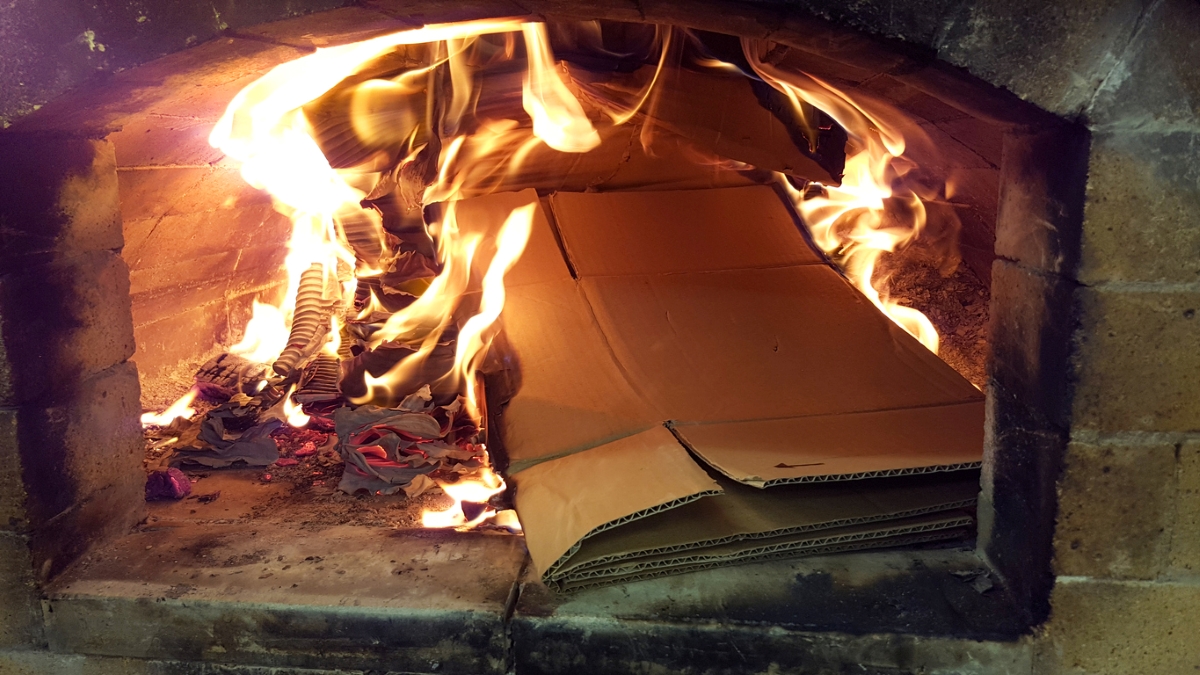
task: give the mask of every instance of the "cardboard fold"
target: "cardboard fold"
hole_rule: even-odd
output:
[[[765,540],[825,529],[867,525],[889,521],[974,506],[979,488],[977,472],[967,471],[955,476],[937,477],[921,476],[896,480],[859,481],[816,485],[786,485],[763,490],[718,477],[723,494],[694,502],[589,537],[558,571],[561,575],[635,559],[640,560],[729,546],[755,547]]]
[[[532,558],[543,578],[564,588],[597,579],[618,579],[816,551],[848,550],[961,530],[971,519],[957,510],[973,504],[978,485],[975,471],[982,456],[983,395],[962,377],[885,316],[809,246],[793,214],[772,188],[757,186],[706,190],[553,195],[539,203],[551,211],[535,218],[532,253],[516,264],[503,319],[510,392],[495,406],[494,448],[505,457]]]
[[[774,560],[835,554],[849,552],[909,546],[956,540],[970,535],[973,524],[964,527],[928,530],[917,533],[863,540],[848,541],[802,549],[790,549],[775,551],[752,557],[743,557],[736,560],[715,559],[669,567],[660,567],[622,575],[615,575],[583,579],[557,580],[549,582],[550,586],[565,593],[612,585],[735,565],[759,563]]]
[[[678,438],[709,465],[736,481],[761,487],[792,482],[811,482],[905,475],[979,467],[983,436],[984,402],[975,400],[953,405],[740,422],[672,425]]]
[[[533,563],[543,575],[552,573],[589,537],[627,522],[704,497],[720,493],[721,487],[694,462],[669,431],[661,426],[573,455],[541,463],[511,476],[515,494],[515,502]]]
[[[896,537],[959,529],[973,524],[973,517],[965,511],[944,511],[890,521],[880,524],[861,524],[789,534],[747,542],[734,542],[703,548],[630,559],[548,575],[547,580],[551,583],[562,583],[609,578],[622,578],[656,570],[675,570],[743,563],[760,560],[768,556],[787,553],[794,555],[817,549],[823,550],[851,544],[864,544],[863,548],[875,548],[865,545],[871,542],[877,543]]]

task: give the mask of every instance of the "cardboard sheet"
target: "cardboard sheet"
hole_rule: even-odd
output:
[[[741,75],[709,70],[668,69],[658,80],[656,98],[638,112],[638,120],[654,117],[653,133],[669,132],[687,138],[700,150],[709,156],[744,163],[766,170],[785,172],[798,177],[829,184],[838,182],[828,171],[796,145],[784,124],[760,103],[749,79]],[[640,90],[653,75],[655,68],[649,66],[625,76],[607,72],[600,76],[579,70],[571,71],[584,92],[600,98],[621,100],[628,98],[628,92]]]
[[[984,408],[974,401],[952,405],[743,422],[674,425],[677,436],[707,463],[737,481],[760,487],[785,483],[853,479],[867,476],[900,475],[967,468],[978,464],[983,443]]]
[[[732,559],[711,557],[689,563],[643,570],[627,574],[617,574],[599,575],[586,578],[556,579],[549,581],[550,586],[561,591],[574,591],[671,575],[675,575],[719,567],[756,563],[784,559],[899,547],[955,540],[970,536],[974,526],[970,519],[955,517],[956,522],[965,522],[963,526],[928,529],[909,534],[902,534],[865,539],[857,539],[800,548],[788,548],[761,553],[753,556],[745,555]]]
[[[811,549],[828,550],[842,545],[885,541],[892,537],[913,535],[936,531],[957,529],[973,524],[973,519],[969,513],[960,510],[939,512],[878,523],[853,525],[801,532],[748,542],[734,542],[697,549],[631,558],[603,565],[561,573],[553,572],[546,577],[550,583],[568,583],[607,578],[621,578],[661,570],[676,571],[757,561],[765,557],[781,554],[801,555]]]
[[[782,537],[819,530],[870,525],[865,531],[876,531],[882,522],[974,506],[979,491],[978,472],[968,471],[947,478],[927,476],[813,485],[781,486],[763,490],[722,479],[716,481],[723,493],[673,508],[584,539],[568,562],[558,567],[556,574],[568,574],[625,561],[672,555],[690,556],[698,549],[708,550],[725,546],[754,549]]]
[[[549,211],[536,219],[530,252],[516,264],[503,320],[511,392],[488,406],[499,411],[489,441],[506,460],[532,557],[544,579],[561,587],[758,559],[781,554],[890,545],[937,531],[958,531],[971,520],[957,510],[974,502],[977,473],[982,451],[983,397],[972,385],[877,310],[808,244],[791,210],[769,186],[667,192],[557,193],[539,203]],[[504,199],[532,204],[537,196],[527,192]],[[864,479],[930,472],[932,477]]]
[[[516,491],[516,503],[531,556],[542,573],[551,572],[577,549],[580,541],[626,522],[720,492],[721,487],[693,461],[668,430],[662,427],[656,428],[567,457],[542,463],[512,476]]]

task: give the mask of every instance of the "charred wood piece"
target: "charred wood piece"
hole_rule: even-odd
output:
[[[338,359],[323,352],[306,365],[301,376],[298,391],[293,395],[293,399],[300,404],[318,402],[331,401],[340,397],[339,381],[341,376],[341,369]]]
[[[202,365],[195,375],[195,381],[202,395],[211,399],[227,399],[239,393],[253,396],[258,392],[264,380],[268,380],[271,376],[265,364],[257,363],[231,353],[222,353]]]
[[[325,294],[325,270],[321,264],[313,264],[301,274],[296,297],[295,310],[287,346],[273,364],[274,372],[283,377],[290,377],[302,361],[319,347],[320,340],[325,334],[329,314]]]

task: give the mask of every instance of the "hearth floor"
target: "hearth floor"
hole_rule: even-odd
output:
[[[413,507],[373,501],[377,524],[339,524],[336,512],[325,525],[319,515],[289,509],[268,497],[287,488],[261,482],[261,471],[215,472],[198,483],[194,494],[222,493],[215,501],[152,505],[151,516],[131,533],[78,562],[47,590],[47,641],[55,652],[181,664],[205,662],[244,666],[420,673],[614,673],[648,661],[676,671],[718,662],[724,666],[694,672],[744,672],[791,661],[841,663],[869,662],[898,668],[921,660],[930,672],[1009,672],[992,667],[1026,658],[1015,611],[1001,587],[990,588],[985,568],[967,546],[840,555],[719,569],[560,596],[538,582],[520,536],[495,532],[460,532],[412,528]]]

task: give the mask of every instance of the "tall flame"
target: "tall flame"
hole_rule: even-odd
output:
[[[824,111],[846,131],[851,142],[848,146],[844,177],[840,186],[818,186],[819,190],[802,192],[780,177],[817,244],[836,261],[859,290],[888,316],[933,352],[938,352],[939,335],[924,313],[890,300],[886,293],[887,279],[875,279],[876,265],[883,254],[893,252],[918,237],[926,224],[926,211],[920,198],[910,190],[893,188],[904,171],[892,163],[905,152],[905,139],[897,130],[850,99],[847,95],[816,77],[802,73],[784,71],[759,58],[760,46],[751,39],[743,42],[747,59],[757,75],[788,98],[798,110],[804,103]],[[911,215],[908,222],[885,219],[886,199],[902,201]]]
[[[600,137],[552,53],[544,24],[505,19],[430,26],[317,52],[279,66],[238,94],[210,135],[210,143],[238,161],[247,183],[270,192],[279,211],[291,217],[293,228],[287,259],[288,289],[278,306],[257,302],[243,339],[230,350],[255,361],[270,362],[287,348],[302,273],[317,265],[327,277],[348,266],[360,278],[382,274],[387,269],[388,240],[378,213],[360,205],[384,178],[375,156],[349,168],[335,168],[316,141],[316,130],[303,107],[325,96],[363,65],[401,45],[431,44],[432,64],[409,70],[389,80],[368,80],[347,89],[353,131],[366,145],[408,143],[403,163],[416,163],[427,146],[416,141],[419,116],[408,102],[427,88],[436,94],[435,69],[443,64],[449,75],[447,98],[434,119],[425,118],[436,141],[436,177],[415,199],[423,205],[441,202],[440,215],[426,226],[436,246],[439,272],[410,305],[389,315],[367,340],[368,349],[394,342],[416,350],[381,377],[365,374],[366,394],[351,401],[363,404],[410,382],[456,320],[463,295],[472,287],[474,265],[483,235],[459,229],[456,200],[490,190],[506,174],[516,170],[539,143],[561,152],[585,153],[600,144]],[[467,413],[478,421],[481,414],[474,376],[490,344],[505,301],[503,277],[523,252],[532,227],[533,205],[512,211],[496,236],[495,251],[481,280],[478,310],[458,330],[452,370],[443,377],[465,395]],[[520,34],[526,46],[527,68],[522,88],[522,106],[532,122],[532,130],[515,120],[479,120],[466,124],[478,97],[470,59],[481,36],[495,33],[506,35],[505,58],[513,56],[513,35]],[[479,473],[441,486],[457,503],[447,514],[429,513],[427,527],[469,526],[495,512],[469,520],[462,514],[462,502],[483,502],[504,488],[504,481],[486,466]],[[289,425],[301,426],[309,420],[291,398],[294,386],[282,402]],[[338,355],[342,328],[336,313],[323,351],[330,356]],[[372,291],[359,319],[388,313]]]
[[[504,278],[522,253],[530,237],[534,205],[513,210],[495,236],[494,250],[481,279],[475,270],[485,243],[481,234],[460,225],[456,201],[493,190],[542,144],[559,152],[584,153],[600,145],[601,135],[572,89],[572,79],[553,55],[544,23],[505,19],[434,25],[326,49],[278,66],[238,94],[211,133],[209,142],[239,162],[246,182],[268,192],[293,225],[286,265],[289,287],[278,306],[257,302],[243,339],[230,350],[258,362],[270,362],[286,349],[295,354],[289,335],[302,273],[326,276],[324,300],[341,293],[341,310],[349,310],[357,279],[385,275],[396,260],[379,212],[367,206],[386,189],[400,196],[407,209],[437,205],[422,212],[436,251],[438,272],[405,308],[389,313],[373,289],[357,320],[371,319],[373,332],[359,337],[369,349],[396,344],[413,351],[382,376],[365,375],[366,394],[351,401],[364,404],[410,384],[450,329],[458,327],[453,366],[440,383],[464,394],[466,412],[478,422],[482,414],[474,384],[505,302]],[[888,300],[885,280],[874,279],[877,260],[918,236],[925,223],[924,205],[915,194],[900,187],[901,167],[892,161],[905,152],[904,136],[830,85],[806,74],[784,71],[760,58],[764,45],[747,39],[742,46],[753,73],[787,97],[806,121],[810,105],[824,111],[845,129],[850,139],[844,179],[839,187],[812,184],[802,191],[784,181],[815,240],[881,310],[936,352],[938,335],[924,314]],[[513,58],[518,37],[524,41],[526,62],[520,100],[529,120],[474,118],[480,87],[475,67],[481,61]],[[656,109],[656,86],[669,60],[686,47],[678,28],[659,27],[654,40],[661,52],[651,78],[625,103],[588,99],[614,125],[624,124],[641,111],[652,120]],[[502,478],[485,466],[478,474],[440,485],[456,502],[447,512],[427,512],[426,527],[468,527],[488,516],[468,518],[462,504],[482,504],[505,487]],[[352,131],[365,150],[352,161],[331,162],[318,141],[319,116],[309,112],[329,95],[348,104]],[[363,66],[403,45],[430,45],[428,62],[390,78],[345,84]],[[322,350],[338,357],[343,325],[336,311]],[[288,422],[299,427],[309,420],[291,398],[293,386],[283,403]],[[908,223],[884,219],[887,204],[901,201],[912,215]],[[478,308],[463,322],[462,299],[478,288]],[[710,58],[699,65],[732,72],[742,69]],[[503,35],[503,49],[481,37]],[[649,143],[649,124],[642,127],[642,143]],[[407,169],[420,178],[403,182]]]

